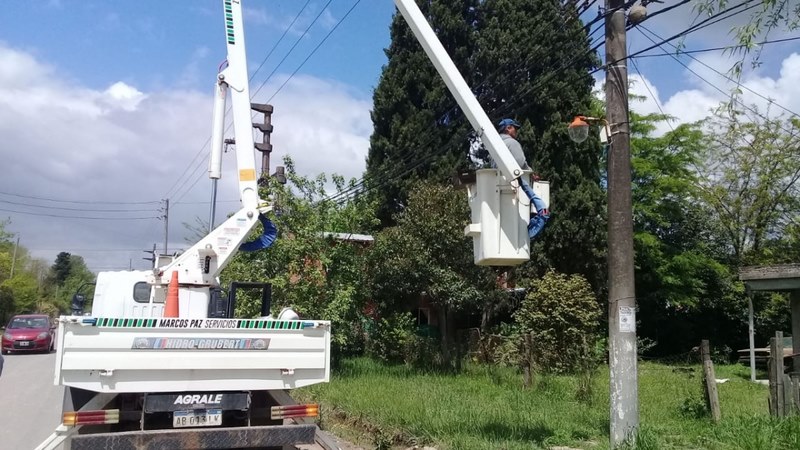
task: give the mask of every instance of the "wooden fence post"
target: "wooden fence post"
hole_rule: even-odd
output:
[[[711,413],[713,422],[715,423],[719,422],[721,418],[721,414],[713,364],[711,360],[709,341],[707,340],[701,340],[701,352],[703,364],[703,373],[706,403]]]
[[[775,337],[771,339],[770,346],[770,393],[775,417],[786,417],[786,406],[784,388],[783,340],[783,333],[776,330]]]
[[[533,357],[533,342],[532,333],[526,333],[523,335],[522,348],[523,383],[525,389],[532,387],[533,383],[533,379],[535,375],[533,369],[534,364]]]

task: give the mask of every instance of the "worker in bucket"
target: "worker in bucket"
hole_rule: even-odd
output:
[[[549,211],[543,201],[533,190],[523,176],[519,178],[520,185],[536,210],[532,216],[527,226],[529,239],[533,240],[544,228],[549,218]],[[498,131],[505,145],[506,145],[520,167],[524,170],[532,170],[525,159],[524,153],[520,144],[516,139],[518,130],[522,127],[515,119],[505,118],[498,123]]]

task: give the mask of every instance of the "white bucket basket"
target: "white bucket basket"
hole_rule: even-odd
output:
[[[465,228],[465,235],[473,238],[475,264],[485,266],[512,266],[522,264],[530,259],[529,241],[527,228],[531,215],[536,213],[535,209],[516,181],[511,183],[496,169],[481,169],[476,172],[476,183],[467,186],[471,215],[471,224]],[[540,197],[549,208],[549,182],[539,181],[532,184],[534,192]],[[529,173],[524,176],[529,180]]]

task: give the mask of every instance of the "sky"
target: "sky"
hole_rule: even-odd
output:
[[[168,252],[188,248],[192,233],[181,224],[209,220],[211,185],[206,175],[213,86],[218,66],[226,58],[221,0],[124,1],[120,0],[33,0],[11,3],[0,16],[0,150],[4,162],[0,185],[0,218],[32,256],[52,263],[61,250],[82,256],[92,270],[146,269],[150,263],[142,259],[155,243],[162,251],[168,230]],[[243,5],[252,100],[274,104],[272,167],[289,154],[300,174],[313,177],[321,173],[360,178],[364,170],[372,126],[370,118],[371,98],[386,59],[384,52],[389,43],[389,25],[395,10],[392,0],[249,0]],[[662,111],[677,118],[671,125],[703,119],[726,96],[732,85],[716,72],[725,73],[733,63],[730,55],[719,51],[695,54],[699,62],[681,55],[684,66],[667,56],[637,58],[629,67],[632,93],[645,99],[630,106],[642,114]],[[745,100],[773,113],[800,111],[800,40],[764,45],[759,68],[747,66],[743,79]],[[742,14],[673,42],[689,50],[730,45],[730,27],[747,19]],[[663,39],[697,23],[690,4],[652,18],[642,25]],[[223,177],[218,186],[217,221],[239,208],[233,153],[223,155]],[[627,33],[630,53],[652,44],[639,29]],[[772,40],[800,35],[778,29],[766,37]],[[675,2],[648,5],[650,15]],[[170,199],[168,225],[164,220],[164,201]],[[594,7],[582,17],[588,21],[598,14]],[[658,133],[668,132],[670,125],[663,124]],[[597,73],[598,88],[604,80],[601,72]]]

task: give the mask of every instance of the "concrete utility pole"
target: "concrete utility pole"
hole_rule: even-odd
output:
[[[610,123],[612,144],[608,159],[608,221],[609,319],[610,412],[610,439],[612,448],[618,447],[628,439],[635,438],[639,423],[638,396],[635,283],[634,277],[633,226],[632,214],[630,133],[628,107],[628,83],[624,0],[606,0],[605,30],[606,34],[606,86],[607,118]]]

